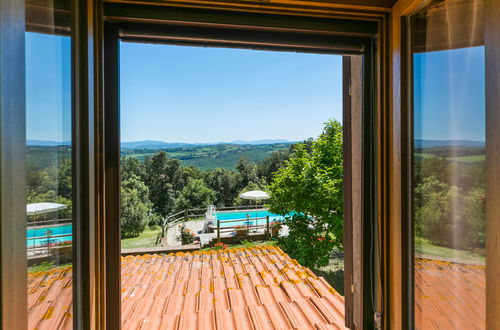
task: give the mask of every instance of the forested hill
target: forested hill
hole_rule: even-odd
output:
[[[201,169],[206,170],[216,168],[224,168],[234,170],[238,160],[242,157],[246,157],[249,161],[258,162],[269,157],[273,151],[282,150],[290,148],[292,142],[282,143],[249,145],[231,144],[202,145],[196,146],[169,148],[162,149],[168,153],[169,157],[181,160],[182,166],[195,166]],[[71,158],[70,151],[70,147],[64,146],[28,146],[28,167],[34,169],[39,169],[53,164],[57,160],[67,160]],[[143,149],[122,149],[121,153],[122,157],[133,157],[142,160],[148,156],[152,156],[157,153],[160,149],[147,148]]]
[[[176,148],[171,148],[163,149],[168,153],[169,157],[181,160],[182,166],[195,166],[203,170],[218,168],[234,169],[241,157],[246,157],[249,161],[258,162],[269,157],[272,152],[289,148],[292,143],[277,143],[275,144],[245,145],[231,144],[221,144],[205,146],[196,146]],[[158,152],[158,150],[150,149],[122,149],[121,153],[122,157],[134,157],[141,160],[148,156],[152,156]]]

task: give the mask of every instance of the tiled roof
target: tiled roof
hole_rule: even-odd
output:
[[[415,324],[417,329],[485,329],[485,283],[485,266],[471,265],[441,261],[416,258],[415,263]]]
[[[159,255],[128,256],[122,258],[122,320],[124,329],[312,329],[344,329],[344,299],[323,278],[318,277],[307,268],[302,266],[277,247],[251,248]],[[30,328],[47,329],[69,326],[71,306],[71,275],[69,270],[59,270],[29,275],[29,320]]]

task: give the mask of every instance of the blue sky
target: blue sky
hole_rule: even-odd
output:
[[[209,48],[121,43],[121,119],[122,141],[129,141],[150,139],[171,142],[215,142],[237,140],[279,139],[298,140],[317,136],[321,131],[324,122],[330,118],[341,120],[341,56],[216,48]],[[484,141],[485,113],[484,47],[414,54],[415,114],[415,138],[441,140],[456,139]],[[66,141],[71,139],[70,39],[66,37],[26,33],[27,119],[27,139]]]
[[[431,140],[466,140],[485,141],[485,76],[484,47],[473,47],[460,49],[414,54],[414,106],[415,138]]]
[[[121,130],[122,142],[148,139],[172,142],[222,142],[234,140],[283,139],[300,140],[310,137],[315,137],[321,132],[324,122],[331,118],[342,120],[342,73],[340,56],[266,51],[125,43],[121,43]]]
[[[71,137],[71,49],[70,38],[66,37],[32,33],[26,33],[26,106],[27,110],[26,119],[26,125],[27,139],[62,141],[69,141]]]

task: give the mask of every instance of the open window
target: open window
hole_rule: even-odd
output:
[[[108,20],[105,26],[105,130],[107,201],[107,266],[112,269],[108,274],[109,291],[116,292],[126,287],[123,304],[128,306],[120,319],[123,310],[119,296],[112,295],[114,302],[107,305],[110,322],[130,325],[152,317],[156,324],[166,324],[162,318],[145,314],[142,319],[132,320],[130,306],[136,296],[131,278],[135,255],[152,254],[154,249],[125,250],[127,256],[124,264],[120,257],[124,250],[120,247],[120,159],[124,152],[120,148],[120,123],[127,120],[120,112],[120,80],[120,53],[127,42],[175,45],[169,47],[191,47],[195,46],[254,49],[259,50],[343,55],[342,93],[343,101],[343,206],[344,216],[343,245],[345,260],[344,285],[342,289],[345,296],[336,307],[326,298],[331,304],[322,305],[315,297],[323,291],[336,292],[331,287],[322,284],[316,287],[317,293],[304,297],[314,305],[307,305],[292,292],[305,285],[304,289],[313,287],[304,283],[324,281],[315,275],[298,278],[286,274],[288,267],[295,273],[313,273],[298,263],[296,269],[289,256],[277,250],[284,259],[274,261],[287,267],[272,269],[263,264],[259,266],[245,261],[253,253],[265,253],[260,250],[243,252],[205,251],[185,255],[192,262],[212,264],[214,268],[222,267],[224,273],[245,277],[236,284],[234,294],[219,296],[213,301],[226,301],[216,311],[199,309],[202,302],[177,301],[179,309],[171,310],[175,287],[166,290],[172,292],[161,298],[167,309],[176,315],[169,322],[216,322],[233,323],[278,322],[303,324],[338,324],[338,315],[346,326],[362,328],[374,324],[374,311],[378,309],[376,305],[375,262],[376,240],[373,233],[377,231],[373,216],[376,205],[372,195],[376,186],[374,180],[374,146],[372,137],[374,133],[372,105],[375,101],[369,87],[373,68],[372,42],[370,37],[373,26],[367,25],[363,37],[342,36],[340,21],[328,21],[321,19],[288,20],[256,15],[235,15],[222,17],[216,13],[201,10],[157,11],[153,13],[138,9],[137,15],[145,15],[139,23],[118,6],[110,5],[105,10]],[[186,209],[174,210],[160,219],[161,230],[157,242],[166,241],[168,247],[174,239],[183,239],[178,225],[198,216],[207,217],[207,210]],[[239,210],[227,210],[222,206],[211,211],[237,216],[228,220],[216,219],[201,230],[198,236],[206,248],[214,242],[225,241],[234,228],[229,222],[242,221]],[[277,306],[282,303],[280,317],[268,317],[271,312],[267,307],[264,290],[271,290],[265,279],[266,271],[274,278],[277,290],[274,294]],[[162,252],[173,251],[160,244],[153,260],[175,268],[180,256],[163,259]],[[246,236],[257,234],[259,224],[249,226],[250,221],[258,222],[260,217],[257,209],[255,219],[249,211],[244,227]],[[224,291],[219,279],[206,284],[215,289],[207,295],[214,295]],[[262,217],[262,235],[273,235],[266,222],[269,213]],[[254,303],[250,303],[245,290],[246,278],[252,279],[249,283]],[[125,267],[126,277],[118,281],[121,267]],[[223,286],[229,284],[232,279],[222,276]],[[241,306],[252,309],[254,315],[240,310]],[[298,320],[289,319],[293,313],[304,316]],[[229,308],[235,308],[234,316],[224,313]],[[222,258],[230,260],[228,265],[218,264]],[[189,306],[198,312],[188,317]],[[332,319],[326,314],[341,311]],[[289,303],[296,311],[285,311]],[[183,287],[188,297],[192,288]],[[206,297],[201,289],[195,296]],[[239,295],[243,302],[242,306],[237,305]],[[230,267],[243,267],[241,272]],[[275,297],[281,292],[283,301]],[[258,267],[264,267],[259,275]],[[293,285],[287,291],[288,282]]]

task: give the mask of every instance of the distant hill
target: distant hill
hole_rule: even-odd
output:
[[[27,145],[30,146],[70,146],[71,144],[71,142],[70,141],[66,141],[60,142],[48,140],[36,140],[28,139],[27,141]]]
[[[234,144],[196,145],[181,143],[166,144],[162,142],[159,144],[153,143],[156,141],[146,141],[145,148],[122,148],[121,153],[122,157],[133,157],[142,160],[146,157],[150,157],[155,155],[160,150],[166,151],[169,157],[180,160],[183,166],[194,166],[206,170],[220,167],[234,170],[240,158],[245,157],[251,161],[258,162],[270,156],[272,152],[276,151],[289,149],[292,143],[256,144]],[[54,164],[58,162],[71,159],[71,147],[62,145],[38,145],[40,144],[28,145],[27,156],[28,169],[40,169]],[[140,146],[143,145],[139,143],[131,146]],[[162,147],[167,144],[171,147]]]
[[[290,141],[282,139],[277,139],[275,140],[258,140],[252,141],[236,140],[228,142],[202,143],[193,143],[171,142],[167,142],[148,140],[143,141],[123,142],[121,144],[121,149],[146,149],[157,150],[166,149],[189,148],[194,148],[203,146],[226,145],[261,145],[278,144],[282,144],[291,143]]]
[[[292,141],[290,141],[283,139],[277,139],[265,140],[266,139],[262,140],[249,141],[241,140],[234,140],[228,143],[229,144],[248,145],[260,145],[269,144],[288,143],[292,143]],[[227,144],[225,143],[220,143],[223,144]]]
[[[415,148],[424,148],[447,147],[454,146],[473,147],[485,147],[485,141],[461,140],[431,140],[415,139],[414,144]]]
[[[177,142],[173,143],[161,142],[163,141],[143,140],[145,141],[121,142],[121,149],[150,149],[154,150],[165,149],[170,149],[188,147],[193,147],[203,145],[201,144],[178,143]]]
[[[202,143],[193,143],[171,142],[167,142],[151,140],[124,142],[121,143],[121,149],[150,149],[155,150],[185,148],[193,148],[203,146],[217,145],[221,144],[236,145],[257,145],[280,144],[292,143],[293,142],[283,139],[267,139],[262,140],[256,140],[250,141],[240,140],[236,140],[228,142]],[[39,140],[27,139],[27,146],[71,146],[71,141],[65,141],[61,142],[49,140]]]
[[[276,151],[289,149],[292,143],[262,144],[255,145],[249,144],[228,144],[202,145],[185,147],[167,148],[156,149],[146,148],[130,149],[122,148],[121,153],[122,157],[133,157],[142,160],[146,157],[151,157],[160,150],[166,151],[169,157],[180,160],[183,166],[194,166],[206,170],[220,167],[234,170],[240,158],[244,157],[253,162],[259,162],[270,156],[272,152]]]

